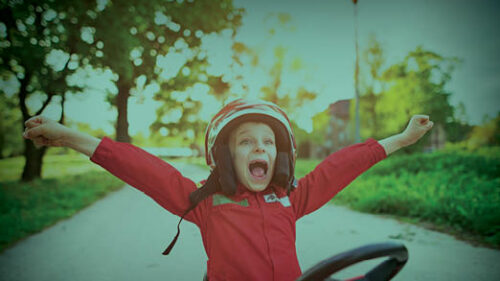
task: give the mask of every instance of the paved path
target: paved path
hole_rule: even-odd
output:
[[[182,225],[182,235],[170,256],[161,256],[162,252],[175,234],[178,218],[166,212],[149,198],[133,188],[127,186],[99,201],[71,218],[25,240],[0,255],[0,280],[10,281],[25,280],[49,281],[60,280],[91,280],[95,281],[116,280],[201,280],[206,268],[206,256],[203,249],[200,235],[196,227],[185,221]],[[297,246],[300,264],[305,270],[315,263],[336,253],[366,244],[393,240],[397,238],[408,247],[410,254],[409,262],[403,270],[394,280],[500,280],[500,251],[475,247],[446,235],[377,216],[358,213],[342,207],[328,205],[315,213],[300,220],[297,224]],[[206,176],[206,171],[191,165],[179,164],[178,168],[186,175],[198,180]],[[374,261],[364,263],[336,276],[341,277],[354,276],[373,266]]]

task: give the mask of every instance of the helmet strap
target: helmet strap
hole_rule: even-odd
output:
[[[177,226],[177,234],[163,253],[163,255],[168,255],[174,246],[180,234],[180,224],[185,216],[199,204],[203,200],[216,192],[221,191],[227,195],[233,195],[236,193],[237,183],[232,161],[231,153],[227,144],[222,144],[215,153],[216,163],[219,163],[211,173],[204,185],[190,194],[189,198],[191,205],[183,214]],[[224,171],[222,173],[218,171]]]
[[[290,171],[290,165],[288,157],[288,153],[284,152],[278,152],[276,158],[275,169],[274,173],[273,182],[277,185],[283,187],[287,187],[289,183]]]
[[[219,172],[218,178],[218,182],[220,186],[220,190],[226,195],[233,195],[236,193],[237,185],[236,172],[235,172],[231,154],[228,144],[225,143],[216,148],[215,155],[215,160],[217,164],[216,168]]]
[[[295,181],[293,165],[292,161],[288,152],[282,151],[278,151],[276,158],[275,168],[274,175],[272,181],[275,185],[285,188],[288,195],[295,187]]]

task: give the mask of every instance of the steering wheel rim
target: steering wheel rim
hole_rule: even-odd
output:
[[[408,251],[404,244],[392,242],[384,242],[386,243],[369,244],[328,258],[318,263],[302,274],[296,281],[305,281],[324,280],[333,274],[347,267],[360,262],[372,259],[384,257],[389,257],[373,268],[358,280],[381,281],[389,280],[397,274],[406,263],[408,259]]]

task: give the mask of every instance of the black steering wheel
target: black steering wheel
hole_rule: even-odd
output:
[[[320,262],[302,274],[296,281],[316,281],[320,280],[331,281],[339,281],[330,277],[331,275],[347,267],[362,261],[384,257],[389,257],[364,275],[348,279],[350,281],[384,281],[389,280],[395,276],[407,262],[408,258],[408,252],[406,247],[402,243],[386,242],[387,243],[372,244],[360,247],[331,257]]]

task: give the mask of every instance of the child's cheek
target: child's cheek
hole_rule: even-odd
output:
[[[244,170],[246,167],[246,161],[245,154],[242,150],[238,150],[236,153],[234,158],[233,159],[235,167],[235,169],[241,173],[245,171]]]

